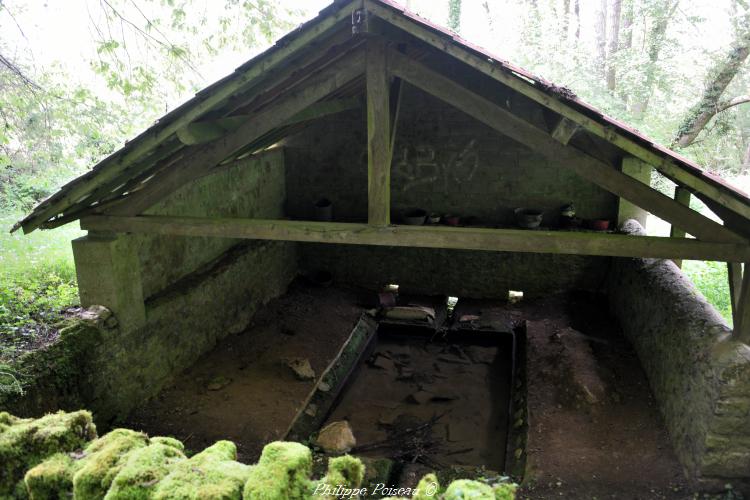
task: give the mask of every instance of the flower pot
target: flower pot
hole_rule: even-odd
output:
[[[538,228],[542,221],[543,214],[540,210],[525,208],[518,208],[514,210],[516,221],[519,227],[529,229]]]
[[[316,202],[314,207],[315,213],[315,220],[320,221],[332,221],[332,202],[326,198],[322,198]]]
[[[425,210],[419,209],[415,209],[409,211],[404,214],[403,219],[404,224],[409,225],[424,225],[427,215]]]
[[[441,216],[439,214],[431,213],[428,217],[428,222],[431,224],[439,224],[441,220]]]
[[[443,219],[443,220],[446,225],[453,226],[458,226],[460,223],[460,217],[456,215],[446,215]]]
[[[587,224],[590,229],[598,231],[605,231],[609,229],[610,224],[610,220],[600,219],[594,219],[587,221]]]

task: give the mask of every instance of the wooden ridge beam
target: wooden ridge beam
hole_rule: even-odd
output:
[[[455,227],[443,226],[374,226],[363,223],[350,223],[256,219],[165,216],[149,216],[125,217],[94,215],[81,219],[81,229],[169,235],[215,237],[344,244],[516,252],[654,258],[678,258],[737,262],[750,260],[750,248],[745,244],[704,242],[699,240],[589,232]]]
[[[370,38],[367,43],[366,54],[367,121],[368,181],[368,224],[384,226],[390,224],[390,176],[391,154],[391,133],[390,88],[389,75],[387,69],[387,50],[384,42],[377,38]]]
[[[567,167],[583,178],[637,205],[672,224],[689,229],[690,233],[700,239],[708,241],[747,242],[744,238],[718,223],[680,204],[641,182],[570,146],[564,146],[550,136],[547,132],[536,127],[491,101],[477,94],[417,61],[392,50],[389,57],[390,68],[393,74],[416,86],[524,145],[544,155],[554,163]]]
[[[169,169],[147,183],[143,188],[107,207],[102,211],[115,215],[138,215],[172,192],[188,182],[205,174],[235,152],[267,133],[283,124],[293,116],[312,104],[330,94],[340,87],[364,73],[364,65],[360,49],[354,52],[319,71],[316,75],[307,79],[297,88],[293,88],[281,95],[277,101],[265,108],[230,134],[204,145],[188,147],[179,161],[171,165]]]
[[[251,87],[260,80],[264,80],[279,70],[291,57],[295,57],[314,47],[313,42],[336,32],[339,25],[349,20],[353,10],[360,7],[359,2],[351,2],[351,7],[343,6],[329,16],[323,18],[317,23],[309,27],[283,45],[265,55],[261,55],[259,60],[245,69],[241,70],[226,82],[212,85],[200,92],[196,102],[174,111],[170,115],[180,110],[181,115],[164,126],[153,131],[148,130],[131,141],[135,143],[132,147],[116,152],[98,164],[87,176],[77,178],[63,188],[59,197],[54,196],[42,203],[33,214],[19,223],[25,234],[37,228],[45,221],[63,211],[65,207],[77,202],[93,190],[110,181],[135,161],[139,160],[164,141],[175,135],[180,128],[198,119],[203,115],[243,90]]]
[[[448,54],[456,59],[465,63],[547,108],[578,124],[583,129],[615,145],[630,154],[644,161],[676,183],[704,193],[721,205],[745,217],[750,220],[750,199],[740,196],[692,171],[677,164],[674,160],[667,158],[627,136],[587,116],[559,98],[535,86],[526,79],[501,66],[496,62],[474,53],[459,45],[446,40],[445,35],[421,26],[389,7],[373,1],[365,0],[365,7],[370,13],[403,30],[430,46]]]

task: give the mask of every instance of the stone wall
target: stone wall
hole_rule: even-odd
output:
[[[722,318],[673,262],[666,260],[614,258],[608,285],[611,309],[618,319],[626,336],[634,344],[664,418],[677,454],[692,478],[705,487],[721,488],[728,483],[747,488],[750,475],[750,347],[732,339],[730,329]],[[642,228],[634,221],[629,221],[623,226],[627,232],[642,234]]]
[[[86,369],[98,376],[82,379],[88,389],[80,401],[93,410],[97,423],[106,424],[124,416],[139,402],[155,394],[171,379],[227,335],[240,332],[249,324],[256,311],[271,299],[283,294],[297,272],[297,256],[295,243],[175,236],[91,234],[73,243],[82,305],[100,304],[112,309],[119,323],[116,332],[104,331],[95,348],[87,353]],[[283,149],[276,149],[255,158],[239,162],[185,186],[147,212],[151,214],[170,215],[280,218],[284,215],[285,186]]]
[[[398,224],[403,213],[412,208],[476,218],[475,224],[490,226],[514,226],[513,210],[518,207],[533,207],[545,210],[544,225],[556,226],[560,207],[573,201],[580,217],[616,219],[617,210],[616,197],[453,108],[409,85],[405,85],[398,122],[392,169],[392,220]],[[326,268],[339,279],[368,287],[393,281],[421,293],[452,293],[477,297],[499,297],[514,289],[534,294],[573,288],[596,289],[605,279],[609,259],[596,257],[409,249],[337,247],[328,245],[300,245],[300,262],[305,269]],[[286,141],[287,215],[297,219],[312,219],[314,201],[324,197],[333,201],[334,220],[342,221],[365,221],[367,217],[367,167],[365,118],[361,110],[354,110],[327,118]]]

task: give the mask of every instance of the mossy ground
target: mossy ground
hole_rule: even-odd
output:
[[[293,442],[274,442],[265,447],[258,463],[251,466],[236,461],[237,451],[233,442],[220,441],[188,459],[181,441],[168,437],[149,437],[142,433],[126,429],[116,429],[98,439],[89,412],[51,414],[39,419],[21,419],[0,411],[0,498],[28,498],[35,500],[70,498],[76,500],[217,499],[290,500],[294,499],[307,500],[337,497],[313,495],[319,485],[356,489],[361,487],[366,475],[366,467],[360,459],[347,455],[329,458],[326,474],[319,480],[312,479],[312,453],[305,445]],[[478,481],[456,480],[444,490],[427,488],[428,483],[437,485],[438,478],[429,474],[422,481],[414,500],[441,499],[448,500],[471,499],[510,500],[514,498],[514,487],[509,485],[489,485]]]

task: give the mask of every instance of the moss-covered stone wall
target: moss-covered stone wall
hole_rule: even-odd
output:
[[[731,331],[723,319],[672,261],[649,259],[623,259],[614,259],[608,285],[610,304],[626,335],[635,347],[659,405],[678,456],[692,477],[705,486],[723,488],[726,483],[750,488],[750,347],[731,338]],[[643,229],[634,221],[628,221],[623,229],[639,235]]]
[[[320,479],[313,479],[313,452],[307,447],[297,442],[274,442],[266,445],[257,464],[247,465],[237,461],[236,446],[231,441],[221,441],[191,456],[182,442],[170,437],[150,437],[143,433],[120,428],[98,437],[90,413],[86,411],[50,414],[38,419],[21,419],[0,411],[0,498],[41,500],[46,499],[71,498],[75,500],[206,499],[301,500],[347,498],[401,498],[455,500],[470,498],[478,500],[514,500],[516,486],[502,481],[457,480],[442,486],[435,474],[427,474],[415,488],[394,488],[389,477],[383,477],[380,486],[364,484],[367,466],[358,458],[347,455],[328,458],[326,472]]]
[[[617,198],[534,152],[423,92],[404,84],[391,172],[392,221],[399,223],[405,211],[416,208],[438,213],[474,217],[479,225],[514,226],[514,209],[520,207],[544,209],[544,225],[556,226],[561,206],[573,202],[580,217],[617,219]],[[608,259],[579,256],[553,257],[533,254],[445,251],[422,249],[358,248],[300,244],[300,262],[306,269],[325,268],[341,279],[368,287],[390,280],[411,288],[413,292],[468,294],[475,297],[493,297],[507,295],[508,288],[533,293],[579,288],[592,289],[603,283],[608,265]],[[333,201],[333,219],[343,221],[365,221],[367,216],[367,166],[365,117],[360,109],[326,118],[286,141],[287,214],[293,218],[310,219],[314,216],[314,203],[322,197]],[[514,100],[513,106],[533,120],[541,119],[538,109]]]

